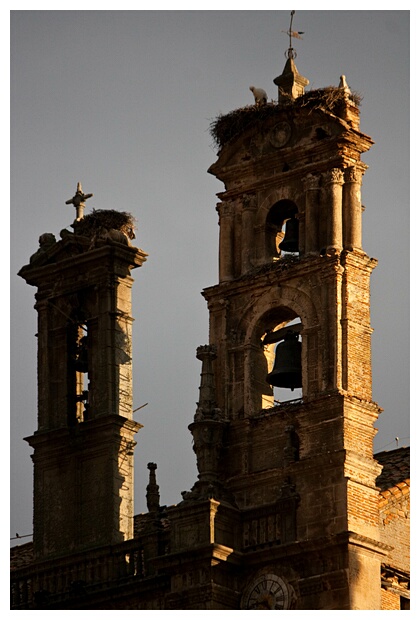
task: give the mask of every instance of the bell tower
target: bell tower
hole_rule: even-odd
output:
[[[38,429],[27,441],[34,449],[34,551],[36,560],[125,541],[133,536],[133,463],[134,435],[142,426],[132,419],[131,313],[131,270],[142,265],[147,255],[131,245],[129,239],[133,237],[131,216],[123,212],[98,210],[87,216],[83,215],[85,200],[91,196],[83,193],[79,183],[76,195],[68,202],[76,207],[77,217],[73,224],[74,233],[63,229],[59,242],[51,232],[41,235],[39,249],[18,273],[29,284],[37,287],[35,307],[38,313]]]
[[[190,554],[200,535],[192,536],[188,508],[207,522],[213,556],[208,609],[380,609],[380,566],[386,549],[380,542],[376,479],[381,470],[373,457],[374,424],[381,410],[372,400],[371,375],[370,275],[377,263],[362,248],[361,180],[367,169],[361,158],[374,142],[359,129],[359,98],[351,92],[343,75],[338,86],[304,92],[308,80],[299,74],[294,62],[295,52],[290,46],[284,72],[274,80],[279,90],[278,103],[258,103],[220,117],[212,124],[212,134],[219,147],[218,158],[208,171],[225,184],[217,208],[219,219],[219,283],[203,291],[210,313],[209,344],[197,351],[203,365],[199,407],[191,427],[199,472],[198,480],[177,510],[176,551]],[[201,569],[197,563],[192,574],[199,575]],[[207,396],[203,399],[203,380]]]

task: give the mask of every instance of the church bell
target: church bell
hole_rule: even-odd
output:
[[[301,349],[301,343],[298,339],[299,333],[290,331],[285,334],[283,341],[278,344],[276,349],[274,366],[272,370],[267,376],[266,380],[271,386],[286,388],[293,390],[302,387]]]
[[[283,239],[279,245],[279,250],[286,252],[299,252],[299,221],[293,216],[286,221],[285,234]]]

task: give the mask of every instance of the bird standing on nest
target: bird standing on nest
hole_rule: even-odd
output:
[[[254,96],[255,102],[257,106],[263,105],[267,103],[267,94],[264,89],[256,88],[254,86],[250,86],[249,88],[252,92]]]

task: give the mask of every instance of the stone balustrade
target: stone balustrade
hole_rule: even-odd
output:
[[[142,579],[145,575],[143,550],[140,540],[133,539],[116,545],[103,547],[87,552],[35,563],[12,571],[11,580],[11,609],[24,609],[50,607],[69,599],[73,599],[121,584],[133,579]]]

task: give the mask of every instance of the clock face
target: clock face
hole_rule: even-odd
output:
[[[242,609],[249,609],[257,610],[266,609],[275,609],[280,610],[285,609],[289,609],[290,601],[289,591],[287,585],[281,578],[274,574],[265,574],[254,580],[244,593],[242,600]]]

